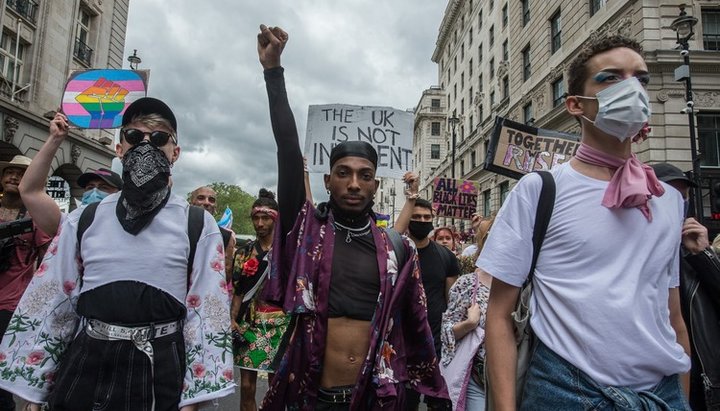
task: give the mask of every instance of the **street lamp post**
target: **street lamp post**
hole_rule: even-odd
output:
[[[701,176],[701,172],[697,150],[694,110],[694,105],[690,69],[689,46],[689,40],[694,36],[694,27],[697,23],[698,19],[692,16],[688,16],[685,10],[686,6],[683,4],[679,6],[680,12],[679,16],[671,24],[671,28],[676,32],[677,42],[680,46],[680,53],[684,60],[684,64],[675,69],[675,80],[680,81],[684,80],[686,88],[686,107],[681,112],[688,114],[693,178],[697,184],[693,191],[693,197],[695,209],[695,217],[702,222],[703,214]]]
[[[395,218],[395,195],[396,195],[394,187],[390,187],[389,192],[389,194],[392,199],[392,203],[391,220],[394,226]]]
[[[456,127],[460,120],[453,111],[453,116],[448,118],[448,122],[451,128],[452,132],[452,136],[451,159],[451,175],[452,179],[455,179],[455,161],[456,139]]]
[[[130,69],[132,70],[136,70],[138,66],[142,61],[140,57],[138,56],[137,55],[137,49],[134,49],[133,55],[129,56],[128,56],[127,60],[130,64]]]
[[[454,181],[455,177],[455,162],[456,140],[456,127],[460,120],[456,115],[455,111],[453,111],[453,116],[448,118],[448,122],[451,128],[452,132],[452,136],[451,159],[451,177]],[[451,220],[451,224],[454,225],[454,216]]]

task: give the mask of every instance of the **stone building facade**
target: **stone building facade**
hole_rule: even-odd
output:
[[[652,103],[651,138],[634,148],[641,160],[650,163],[668,161],[685,170],[692,169],[688,117],[680,112],[685,106],[685,84],[674,80],[674,69],[683,63],[676,44],[676,35],[670,26],[679,13],[680,2],[667,0],[589,0],[569,2],[558,0],[449,0],[444,14],[432,59],[438,66],[438,78],[447,106],[447,116],[457,115],[461,120],[457,127],[456,162],[451,164],[450,155],[444,156],[434,172],[436,176],[449,176],[454,165],[457,177],[480,181],[482,188],[477,211],[485,216],[496,213],[515,181],[482,169],[495,115],[549,129],[579,133],[579,124],[565,112],[563,96],[567,88],[567,66],[588,39],[607,34],[620,33],[634,38],[642,44],[651,77],[648,92]],[[690,47],[691,73],[694,93],[699,149],[701,153],[705,216],[710,216],[713,197],[709,188],[720,179],[720,4],[716,1],[693,1],[687,3],[686,13],[699,19]],[[429,177],[422,189],[427,197],[432,190]],[[703,220],[712,230],[720,229],[712,219]],[[449,142],[451,134],[445,125],[444,139]],[[439,224],[449,223],[441,218]]]
[[[61,1],[39,0],[4,0],[0,12],[0,26],[2,30],[0,43],[0,161],[6,161],[19,154],[33,158],[48,136],[48,123],[60,105],[65,82],[72,70],[90,68],[122,68],[129,0],[73,0]],[[79,197],[81,193],[74,180],[83,172],[100,167],[110,167],[114,155],[113,134],[108,131],[74,129],[58,151],[52,167],[52,175],[61,177],[69,183],[72,197]]]

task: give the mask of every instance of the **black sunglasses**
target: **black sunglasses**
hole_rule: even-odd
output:
[[[162,131],[144,132],[140,130],[131,128],[129,129],[123,129],[122,134],[126,142],[131,145],[136,145],[143,141],[146,135],[149,135],[150,143],[157,147],[165,146],[172,137],[173,144],[177,144],[177,142],[173,136],[169,133]]]

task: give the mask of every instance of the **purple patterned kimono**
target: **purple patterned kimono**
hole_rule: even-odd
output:
[[[296,317],[295,329],[287,329],[291,337],[262,405],[262,410],[313,410],[316,404],[325,351],[328,316],[328,300],[335,233],[332,212],[326,222],[318,219],[312,204],[306,201],[283,245],[277,229],[271,264],[271,271],[264,291],[266,300],[274,301]],[[395,253],[385,232],[371,224],[380,275],[380,290],[377,307],[371,325],[371,340],[368,354],[356,382],[350,410],[398,410],[404,405],[404,384],[409,383],[415,390],[428,395],[447,398],[447,390],[439,369],[433,343],[433,337],[427,321],[426,299],[421,279],[415,250],[404,240],[407,263],[398,270]]]

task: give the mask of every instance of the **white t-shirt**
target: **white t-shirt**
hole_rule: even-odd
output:
[[[609,182],[594,179],[578,173],[567,162],[553,170],[557,189],[554,209],[536,267],[531,307],[533,313],[531,324],[537,336],[553,351],[603,385],[624,386],[639,390],[651,388],[665,376],[685,372],[689,369],[690,361],[679,344],[669,320],[669,289],[679,285],[679,253],[683,207],[678,191],[663,183],[666,193],[649,201],[653,222],[648,221],[637,208],[609,209],[600,204]],[[533,173],[522,178],[507,198],[496,219],[488,239],[476,265],[506,283],[520,287],[527,276],[532,260],[532,236],[538,199],[542,184],[540,176]]]

